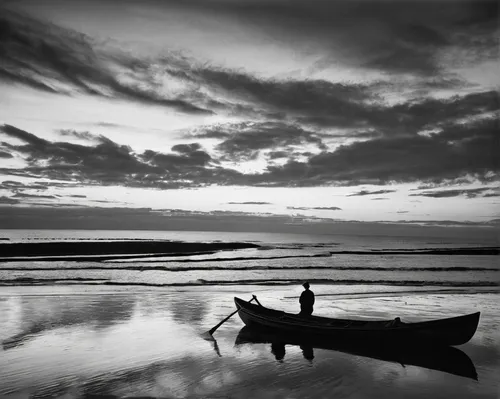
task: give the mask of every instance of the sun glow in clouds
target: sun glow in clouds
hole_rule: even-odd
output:
[[[110,207],[172,209],[211,213],[216,211],[289,215],[300,211],[312,220],[377,221],[450,221],[482,223],[489,227],[498,216],[499,165],[496,155],[498,147],[498,81],[495,74],[485,73],[498,56],[494,39],[498,34],[493,2],[341,2],[327,3],[313,0],[307,7],[297,0],[280,4],[212,1],[127,3],[120,8],[114,0],[95,2],[29,0],[2,5],[0,23],[7,28],[1,48],[5,56],[0,78],[1,101],[0,116],[0,198],[11,214],[27,207]]]

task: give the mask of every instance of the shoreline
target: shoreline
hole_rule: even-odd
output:
[[[406,322],[423,321],[482,311],[481,320],[475,336],[467,343],[450,350],[472,364],[470,373],[460,373],[460,357],[443,354],[413,352],[410,357],[398,352],[392,357],[379,356],[360,347],[309,347],[288,343],[278,343],[246,335],[243,323],[236,314],[217,330],[210,342],[202,335],[235,310],[233,296],[249,299],[254,292],[265,307],[298,313],[300,289],[234,286],[223,288],[194,287],[161,289],[48,286],[0,288],[0,319],[4,321],[0,333],[0,397],[62,397],[75,398],[95,396],[120,397],[171,397],[188,398],[225,397],[243,398],[250,397],[354,397],[387,397],[428,396],[431,388],[432,398],[480,398],[495,394],[500,357],[496,328],[498,321],[498,295],[471,295],[459,292],[401,292],[396,296],[381,292],[375,298],[361,293],[328,298],[320,294],[329,286],[314,286],[318,296],[314,314],[326,317],[381,320],[399,317]]]

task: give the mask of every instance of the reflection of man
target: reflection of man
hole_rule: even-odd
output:
[[[305,282],[302,286],[306,289],[302,293],[300,297],[299,301],[301,308],[300,316],[311,316],[313,312],[313,306],[315,301],[315,297],[313,292],[309,289],[310,286],[308,282]]]
[[[286,352],[285,346],[283,343],[277,342],[273,342],[271,345],[271,350],[272,354],[274,354],[277,361],[282,362],[285,356]]]
[[[312,346],[305,344],[300,345],[300,347],[302,351],[303,357],[311,362],[313,361],[314,357],[314,351]]]

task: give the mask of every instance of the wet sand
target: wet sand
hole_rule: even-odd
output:
[[[241,342],[243,324],[236,315],[216,331],[215,342],[204,340],[202,334],[234,311],[233,295],[249,299],[254,292],[265,306],[296,312],[300,288],[249,286],[164,288],[68,286],[57,286],[27,287],[5,287],[0,289],[0,398],[52,397],[81,398],[102,395],[110,397],[217,398],[225,397],[238,398],[365,398],[403,397],[408,398],[497,398],[499,391],[498,376],[500,372],[500,295],[493,293],[461,294],[445,292],[422,292],[363,295],[328,295],[328,291],[339,290],[347,293],[352,287],[317,286],[316,314],[324,316],[366,318],[392,318],[398,315],[405,322],[455,316],[480,310],[482,314],[478,330],[470,342],[458,347],[471,361],[477,373],[477,379],[421,366],[390,361],[324,348],[304,348],[290,344],[279,347],[267,342]]]

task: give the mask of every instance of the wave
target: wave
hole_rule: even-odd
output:
[[[96,278],[84,278],[80,277],[68,278],[55,278],[45,279],[26,277],[19,277],[17,278],[0,280],[0,286],[23,285],[49,285],[58,283],[63,282],[65,283],[94,284],[97,282],[101,284],[109,282],[109,280]]]
[[[478,267],[465,267],[460,266],[454,267],[382,267],[362,266],[358,267],[352,266],[292,266],[288,267],[276,266],[249,266],[231,267],[218,266],[200,267],[196,266],[190,267],[174,266],[170,267],[162,266],[116,266],[110,262],[110,266],[94,266],[94,265],[74,267],[0,267],[0,271],[37,271],[82,270],[124,270],[147,271],[164,271],[175,272],[198,271],[248,271],[271,270],[291,271],[298,270],[323,270],[346,271],[380,271],[423,272],[464,272],[477,271],[500,272],[500,268]],[[179,261],[164,261],[167,263],[172,262],[181,263],[186,260]],[[254,258],[257,259],[270,259],[268,258]],[[196,259],[190,262],[199,262]],[[198,260],[200,261],[206,262],[209,260]],[[234,260],[232,259],[223,259],[226,260]]]
[[[56,283],[68,283],[90,285],[140,286],[161,287],[214,286],[255,285],[274,286],[297,285],[301,285],[304,280],[290,279],[275,279],[271,280],[263,279],[231,280],[210,280],[200,279],[193,281],[174,283],[158,283],[138,282],[114,281],[102,279],[80,278],[61,278],[43,279],[20,277],[22,278],[12,279],[0,280],[0,285],[50,285]],[[309,279],[310,284],[323,285],[378,285],[401,286],[431,286],[454,287],[500,287],[500,282],[482,281],[473,282],[467,281],[434,281],[412,280],[395,281],[393,280],[371,280],[349,279],[336,280],[332,279]]]
[[[173,253],[169,252],[165,253],[155,253],[133,254],[121,255],[123,254],[109,255],[76,255],[54,256],[42,256],[10,257],[0,258],[0,262],[19,262],[42,261],[46,262],[55,261],[65,261],[82,262],[86,261],[101,262],[123,260],[147,258],[173,257],[177,257],[199,255],[212,255],[216,253],[216,251],[199,251],[201,252],[177,253]],[[158,262],[158,260],[154,261],[149,261],[150,262]],[[162,262],[168,262],[167,260]],[[144,262],[149,262],[147,261],[141,261]]]
[[[500,247],[462,247],[460,248],[435,248],[413,249],[374,249],[367,251],[355,251],[351,250],[345,251],[329,251],[333,255],[346,255],[344,254],[353,255],[500,255]]]
[[[165,260],[161,260],[161,262],[166,263],[190,263],[213,262],[223,262],[236,261],[259,260],[289,259],[296,258],[310,258],[327,257],[331,257],[331,253],[319,253],[321,254],[301,255],[288,255],[265,257],[234,257],[214,258],[192,259],[183,259]],[[157,263],[159,260],[140,260],[140,263]],[[119,263],[125,263],[124,261]]]

